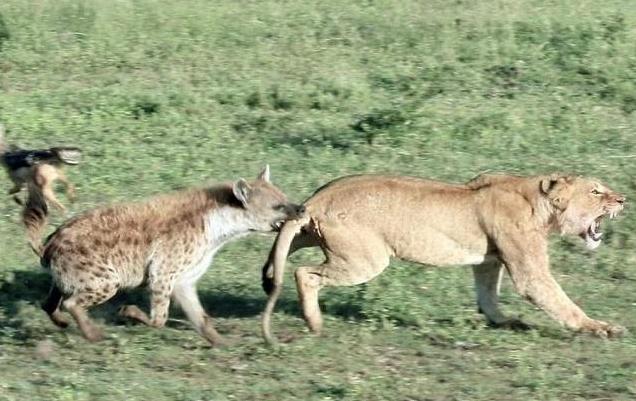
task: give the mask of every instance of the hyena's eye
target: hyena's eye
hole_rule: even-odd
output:
[[[282,204],[278,204],[273,207],[274,210],[279,211],[284,211],[286,207],[286,205]]]

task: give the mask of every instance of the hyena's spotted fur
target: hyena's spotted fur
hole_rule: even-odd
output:
[[[145,202],[100,208],[69,220],[47,239],[42,251],[41,264],[51,272],[53,283],[50,295],[43,307],[55,324],[64,328],[68,324],[60,311],[60,304],[73,316],[85,337],[93,341],[102,338],[101,332],[88,317],[87,308],[107,301],[121,289],[147,285],[151,295],[151,307],[149,316],[134,305],[123,306],[120,312],[123,316],[133,318],[153,327],[162,327],[167,320],[170,297],[178,303],[199,333],[212,343],[219,342],[219,337],[196,295],[196,283],[208,268],[216,251],[227,242],[253,231],[275,231],[284,220],[302,213],[302,207],[288,202],[284,194],[269,182],[269,171],[267,167],[256,180],[249,183],[242,180],[209,188],[188,190],[155,198]],[[31,203],[31,210],[36,211],[37,207]]]

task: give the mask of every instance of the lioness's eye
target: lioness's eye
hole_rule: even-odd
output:
[[[594,189],[590,192],[594,195],[600,195],[602,194],[599,190],[595,189]]]

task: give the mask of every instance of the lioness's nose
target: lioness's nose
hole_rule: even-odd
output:
[[[620,204],[624,204],[626,200],[625,196],[619,195],[617,195],[615,199],[616,202]]]

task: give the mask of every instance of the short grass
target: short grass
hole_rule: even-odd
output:
[[[71,143],[85,149],[85,163],[67,171],[79,188],[80,200],[71,207],[71,214],[108,202],[131,200],[201,182],[252,176],[267,162],[275,180],[291,197],[300,200],[329,179],[356,172],[394,172],[462,182],[485,170],[532,174],[559,170],[598,177],[633,200],[636,196],[634,169],[636,158],[636,2],[625,0],[354,1],[312,1],[4,0],[0,3],[0,117],[12,142],[30,147]],[[506,310],[536,325],[534,331],[520,332],[490,329],[475,311],[471,273],[467,268],[431,269],[396,261],[379,279],[363,286],[323,291],[326,332],[320,339],[308,335],[301,320],[290,275],[275,321],[275,330],[285,342],[277,350],[262,346],[257,319],[265,299],[259,287],[259,273],[272,237],[252,237],[230,245],[220,252],[200,286],[201,298],[233,345],[210,350],[175,310],[168,328],[157,330],[118,322],[114,312],[126,296],[145,303],[144,291],[132,292],[92,311],[109,336],[100,344],[87,344],[74,327],[64,332],[54,328],[37,306],[47,291],[49,279],[25,244],[17,206],[7,199],[0,203],[0,400],[634,400],[636,396],[636,341],[633,333],[611,342],[569,332],[520,299],[506,280],[502,302]],[[579,239],[555,239],[550,250],[554,273],[567,292],[592,316],[621,323],[636,333],[636,219],[631,209],[606,226],[606,242],[597,252],[585,251]],[[294,263],[319,256],[307,251],[291,258]]]

